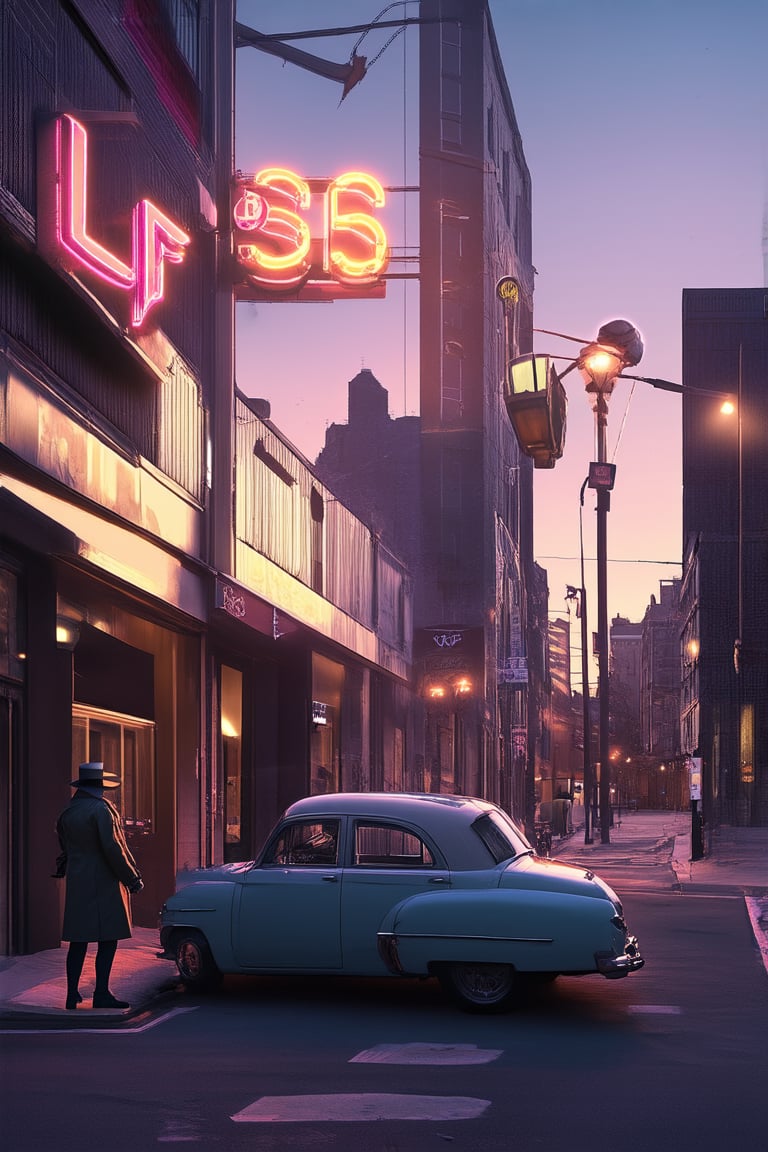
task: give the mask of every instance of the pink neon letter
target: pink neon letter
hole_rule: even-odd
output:
[[[134,272],[130,267],[88,235],[86,218],[87,202],[87,137],[84,127],[70,116],[66,115],[59,118],[56,128],[57,208],[58,240],[78,262],[107,282],[121,288],[131,288],[134,284]]]
[[[164,298],[164,262],[180,263],[184,257],[184,249],[191,238],[153,204],[147,200],[143,200],[134,208],[133,221],[133,247],[136,278],[133,306],[133,326],[139,327],[152,306]]]

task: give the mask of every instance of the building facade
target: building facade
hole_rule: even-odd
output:
[[[122,777],[121,802],[127,833],[148,881],[135,906],[138,923],[152,923],[180,859],[200,859],[204,834],[198,781],[203,774],[201,663],[207,606],[207,446],[216,354],[206,283],[217,280],[213,233],[216,193],[214,108],[204,99],[222,29],[216,22],[206,43],[152,6],[126,2],[117,21],[112,4],[17,3],[2,6],[3,81],[0,345],[0,579],[5,655],[0,667],[3,762],[3,905],[0,932],[5,953],[49,946],[58,938],[60,887],[50,880],[54,819],[69,797],[73,763],[102,759]]]
[[[557,618],[549,622],[549,661],[551,681],[551,769],[548,782],[545,777],[542,782],[541,795],[542,802],[551,801],[566,796],[570,799],[583,790],[583,749],[579,747],[579,738],[583,724],[579,719],[576,709],[582,700],[575,700],[571,685],[570,619]]]
[[[0,126],[0,749],[0,953],[10,954],[52,947],[59,939],[62,887],[51,879],[56,819],[80,761],[101,760],[121,777],[119,807],[146,885],[133,904],[136,923],[152,928],[179,869],[252,856],[283,806],[307,792],[405,782],[412,618],[410,577],[402,563],[320,481],[269,420],[268,411],[236,394],[233,377],[232,154],[233,4],[222,2],[12,0],[0,10],[4,101]]]
[[[431,790],[481,795],[498,802],[520,819],[532,822],[539,711],[529,707],[532,667],[543,677],[544,662],[529,663],[529,588],[532,584],[532,462],[520,454],[503,405],[501,384],[508,358],[531,347],[532,293],[530,180],[487,5],[466,0],[424,0],[420,14],[429,21],[420,30],[420,418],[389,419],[386,391],[366,368],[349,385],[349,423],[329,428],[317,465],[319,474],[382,533],[390,535],[414,576],[414,687],[423,705],[425,778]],[[507,323],[495,287],[504,276],[514,279],[519,295]]]
[[[420,30],[420,113],[421,377],[421,555],[417,575],[414,648],[422,693],[428,700],[433,684],[445,685],[460,706],[442,713],[451,739],[452,765],[447,774],[457,789],[478,791],[530,824],[533,815],[535,764],[529,711],[527,597],[533,566],[531,462],[520,454],[504,408],[501,384],[509,357],[532,349],[531,185],[520,136],[487,5],[464,0],[429,0],[421,5],[422,17],[440,19]],[[519,296],[507,330],[495,287],[504,276],[515,280]],[[441,639],[455,635],[448,668]],[[456,691],[466,678],[472,686],[463,702]]]
[[[640,736],[643,749],[666,760],[672,760],[680,756],[680,613],[680,579],[660,582],[659,596],[652,596],[643,618],[642,633],[640,687]]]
[[[681,728],[683,751],[702,758],[702,801],[705,824],[765,825],[768,821],[768,610],[765,593],[768,572],[768,336],[768,289],[686,289],[683,294],[683,384],[691,390],[683,395],[683,583],[681,588],[683,688]]]
[[[642,659],[642,645],[643,625],[618,615],[611,620],[610,629],[610,698],[611,704],[612,738],[626,750],[635,752],[642,749],[641,726]]]

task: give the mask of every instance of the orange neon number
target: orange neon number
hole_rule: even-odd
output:
[[[307,276],[311,266],[309,256],[311,239],[308,225],[297,213],[297,209],[307,209],[310,203],[310,190],[308,184],[293,172],[279,167],[260,170],[253,181],[263,194],[252,193],[267,202],[267,212],[261,224],[251,226],[258,231],[259,244],[251,242],[237,246],[239,259],[246,265],[250,280],[273,287],[288,288],[300,284]],[[244,203],[245,195],[234,209],[236,219],[258,209],[254,205],[249,209]]]
[[[135,206],[132,217],[132,268],[89,235],[87,229],[87,134],[83,125],[67,114],[56,123],[56,242],[69,253],[75,263],[115,287],[133,291],[132,325],[140,328],[149,310],[164,297],[164,266],[166,262],[180,263],[191,238],[151,202],[145,199]]]
[[[372,281],[382,274],[387,264],[387,240],[385,231],[379,222],[367,212],[357,211],[340,212],[341,203],[356,199],[369,208],[381,206],[385,203],[384,189],[375,178],[362,172],[348,172],[329,183],[327,194],[327,214],[325,256],[325,269],[336,279],[343,283],[360,284]]]

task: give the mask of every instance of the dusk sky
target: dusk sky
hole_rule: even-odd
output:
[[[590,340],[607,319],[629,318],[643,333],[646,354],[634,373],[681,381],[681,300],[684,287],[758,287],[766,284],[763,245],[768,163],[768,3],[755,0],[491,0],[491,12],[533,184],[534,325]],[[418,183],[418,30],[412,27],[397,37],[341,105],[341,86],[248,47],[237,50],[236,167],[248,173],[269,165],[286,166],[307,177],[334,176],[353,168],[371,171],[386,186]],[[270,400],[273,421],[309,459],[318,456],[328,424],[347,421],[347,382],[365,365],[388,391],[390,416],[418,413],[418,284],[391,280],[385,301],[237,306],[237,380],[244,392]],[[644,384],[619,381],[610,404],[607,451],[618,467],[608,524],[608,613],[640,621],[652,594],[681,571],[681,399]],[[553,470],[535,473],[535,556],[549,575],[551,615],[565,615],[565,584],[579,584],[579,491],[594,453],[594,420],[580,378],[575,371],[564,380],[569,396],[566,453]],[[262,32],[288,32],[371,22],[386,5],[382,0],[238,0],[238,20]],[[381,217],[395,247],[418,245],[415,195],[392,194]],[[583,520],[591,631],[596,629],[594,493],[587,491]],[[295,46],[340,63],[347,61],[358,35],[297,41]],[[537,333],[534,350],[569,356],[579,346]],[[357,50],[371,61],[394,32],[390,29],[368,34]],[[382,19],[419,15],[417,3],[392,5]]]

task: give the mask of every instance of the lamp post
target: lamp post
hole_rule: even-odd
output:
[[[610,844],[611,794],[609,747],[610,723],[609,672],[609,642],[607,592],[607,516],[610,506],[610,492],[613,486],[614,468],[607,462],[607,426],[608,404],[615,382],[625,367],[637,365],[644,351],[642,339],[637,329],[626,320],[615,320],[601,327],[596,343],[584,348],[578,363],[595,416],[597,468],[591,465],[589,485],[597,491],[597,584],[599,689],[599,807],[601,843]]]
[[[733,665],[736,678],[736,718],[735,729],[736,753],[733,759],[735,771],[731,771],[725,795],[731,821],[738,822],[739,793],[743,786],[746,760],[743,736],[744,713],[744,689],[743,684],[745,668],[743,639],[744,621],[744,513],[743,480],[743,346],[740,342],[738,349],[738,365],[736,407],[737,431],[737,512],[736,521],[737,573],[736,590],[737,594],[736,635],[733,645]],[[721,410],[725,415],[732,415],[734,411],[733,402],[730,398],[723,403]]]
[[[607,423],[608,403],[615,382],[625,368],[637,365],[644,351],[642,338],[635,326],[625,320],[614,320],[602,326],[594,342],[576,341],[585,345],[579,355],[561,375],[556,374],[549,357],[529,355],[510,361],[504,382],[504,400],[522,451],[533,458],[535,467],[553,467],[564,448],[566,399],[561,379],[576,366],[581,371],[595,416],[597,462],[590,466],[589,486],[597,490],[598,638],[599,680],[599,754],[600,770],[599,799],[601,843],[610,843],[609,687],[608,680],[607,543],[607,521],[614,470],[607,458]]]

